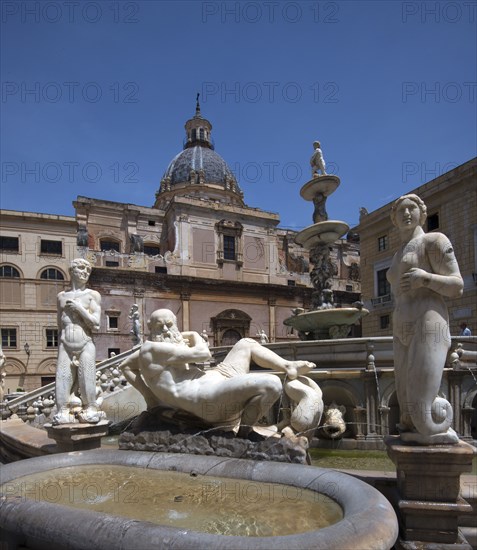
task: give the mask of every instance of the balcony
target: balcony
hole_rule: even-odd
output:
[[[371,299],[371,300],[373,307],[377,307],[386,306],[392,305],[393,301],[392,296],[391,294],[388,294],[374,298]]]

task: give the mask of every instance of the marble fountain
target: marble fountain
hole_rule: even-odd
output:
[[[295,238],[296,242],[310,252],[310,262],[314,266],[310,274],[314,290],[312,297],[312,310],[307,312],[300,312],[284,321],[285,325],[292,327],[296,330],[302,340],[336,339],[347,337],[353,325],[370,312],[359,305],[359,307],[335,308],[332,302],[333,293],[331,289],[333,270],[329,247],[349,231],[349,226],[345,222],[337,220],[330,220],[326,208],[327,197],[334,193],[340,184],[340,178],[326,173],[325,166],[319,142],[314,142],[315,152],[310,161],[312,168],[312,179],[304,184],[300,192],[302,198],[307,201],[312,201],[314,205],[313,225],[307,227],[298,233]]]
[[[373,487],[349,475],[304,464],[295,451],[278,463],[260,445],[306,450],[324,411],[321,389],[307,374],[317,366],[309,361],[286,359],[250,338],[238,341],[219,365],[204,369],[211,357],[208,346],[197,332],[180,332],[171,310],[155,310],[149,320],[149,338],[132,349],[120,366],[129,383],[141,393],[148,407],[137,431],[124,438],[121,450],[96,449],[105,422],[101,404],[93,398],[95,370],[77,367],[96,356],[90,329],[98,321],[100,299],[86,285],[91,269],[83,260],[71,263],[72,289],[60,296],[62,335],[56,381],[57,411],[48,430],[49,436],[74,450],[2,465],[0,483],[0,548],[8,550],[102,550],[162,548],[275,549],[377,550],[431,548],[467,550],[471,548],[459,530],[459,516],[472,510],[460,494],[460,474],[470,471],[475,450],[451,430],[452,408],[446,400],[436,396],[450,342],[413,352],[426,352],[417,374],[420,383],[405,389],[418,406],[405,410],[408,401],[401,399],[400,436],[389,436],[385,444],[397,470],[397,483],[389,495],[393,504]],[[297,234],[297,241],[311,251],[314,311],[298,313],[286,321],[308,339],[327,336],[344,337],[350,325],[368,312],[359,307],[336,309],[331,302],[329,244],[349,230],[344,222],[329,220],[325,207],[326,198],[340,185],[338,177],[327,175],[318,141],[312,161],[314,178],[302,188],[302,197],[315,203],[314,225]],[[462,291],[462,279],[455,262],[454,272],[442,275],[416,267],[406,271],[408,265],[395,256],[393,285],[402,277],[399,298],[411,312],[417,300],[424,316],[439,316],[445,321],[447,313],[438,294],[447,283],[449,297]],[[396,222],[404,239],[443,239],[442,253],[452,253],[447,241],[436,233],[427,238],[421,230],[426,207],[407,195],[396,201]],[[208,449],[201,455],[198,443],[186,454],[177,450],[177,435],[187,443],[191,429],[198,438],[208,436],[218,444],[214,455]],[[290,401],[290,414],[275,426],[263,427],[259,422],[284,395]],[[230,457],[231,445],[244,445],[244,440],[258,445],[259,460]],[[400,345],[396,377],[416,360]],[[166,418],[176,428],[175,439],[163,433]],[[158,438],[175,440],[169,449],[158,448]],[[78,380],[82,396],[73,398],[75,376]],[[408,304],[410,288],[418,296]],[[139,429],[149,425],[149,436]],[[252,364],[262,368],[251,371]]]
[[[316,366],[308,361],[286,360],[253,339],[242,339],[234,345],[223,362],[207,370],[199,366],[211,358],[209,347],[197,332],[179,332],[175,315],[169,310],[157,310],[149,317],[149,338],[134,349],[120,365],[125,377],[143,396],[149,408],[137,420],[140,429],[124,438],[119,450],[98,449],[105,421],[100,402],[83,397],[94,386],[95,370],[78,368],[82,361],[94,359],[95,347],[80,345],[99,315],[98,297],[85,286],[91,269],[84,260],[71,262],[72,289],[60,296],[62,335],[56,381],[56,394],[63,397],[47,431],[60,447],[77,450],[23,460],[2,466],[0,492],[0,545],[1,549],[35,549],[102,550],[163,548],[298,549],[306,548],[387,550],[393,546],[398,534],[397,518],[391,504],[376,489],[346,474],[302,464],[309,441],[323,413],[322,393],[318,385],[305,375]],[[258,422],[284,392],[291,401],[291,415],[281,425],[268,428],[258,427]],[[170,452],[156,452],[158,438],[173,440],[165,430],[166,418],[175,428],[175,442],[187,443],[191,429],[197,443],[186,455],[170,445]],[[231,458],[230,448],[257,445],[259,460]],[[218,445],[214,456],[200,453],[200,441],[207,433]],[[290,451],[287,462],[271,462],[274,445]],[[75,395],[75,378],[79,378],[80,397]],[[252,362],[266,370],[250,371]],[[283,371],[285,381],[270,371]],[[70,368],[72,377],[64,376]]]

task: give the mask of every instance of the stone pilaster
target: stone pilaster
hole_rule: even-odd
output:
[[[276,341],[276,298],[268,298],[269,314],[269,340],[271,343]]]
[[[182,331],[190,331],[190,292],[188,291],[181,291],[182,317]]]
[[[358,406],[353,409],[356,426],[356,440],[364,440],[365,438],[363,429],[365,422],[365,418],[366,408]]]

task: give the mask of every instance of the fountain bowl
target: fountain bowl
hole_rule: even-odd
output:
[[[332,194],[340,184],[340,179],[336,176],[328,174],[324,175],[320,175],[316,176],[302,187],[300,194],[306,201],[312,201],[317,194],[320,193],[326,197]]]
[[[307,227],[298,233],[295,237],[296,243],[308,250],[321,245],[332,243],[341,238],[349,229],[349,225],[344,222],[335,220],[326,220]]]
[[[283,321],[284,324],[292,327],[299,332],[306,333],[312,333],[314,339],[326,339],[330,338],[329,329],[334,326],[342,326],[346,325],[350,327],[357,322],[363,317],[369,313],[369,309],[361,308],[348,307],[350,308],[334,308],[310,311],[289,317]]]
[[[343,473],[315,467],[292,464],[261,462],[220,457],[132,451],[104,450],[83,451],[78,451],[34,458],[2,466],[3,495],[0,499],[0,547],[10,550],[24,545],[32,550],[50,548],[76,550],[93,548],[100,550],[163,548],[192,549],[200,548],[217,549],[288,549],[321,548],[341,550],[363,548],[370,550],[389,550],[398,536],[398,522],[392,506],[378,491],[363,482]],[[44,472],[50,474],[58,468],[92,465],[119,465],[128,467],[183,472],[195,476],[222,477],[257,482],[278,483],[311,490],[331,498],[342,507],[344,518],[333,525],[319,530],[285,536],[265,537],[224,536],[154,524],[147,522],[26,498],[8,497],[8,489],[14,487],[17,479],[27,475]],[[293,514],[293,502],[284,505],[284,514]]]

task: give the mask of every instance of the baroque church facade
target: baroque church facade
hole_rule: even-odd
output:
[[[285,342],[298,339],[283,323],[294,308],[309,308],[311,299],[308,252],[294,242],[295,231],[279,227],[279,215],[246,205],[238,182],[226,162],[216,151],[211,137],[212,125],[202,114],[197,102],[195,115],[185,123],[186,137],[184,147],[171,161],[165,172],[151,207],[120,203],[80,196],[74,201],[75,217],[2,210],[0,229],[0,301],[2,345],[6,358],[6,391],[14,391],[19,387],[29,390],[52,381],[55,372],[58,337],[56,314],[56,294],[68,286],[70,261],[76,257],[84,257],[94,265],[89,285],[102,295],[102,324],[95,339],[99,361],[132,347],[130,309],[137,304],[143,331],[147,336],[147,319],[156,308],[169,308],[176,314],[180,329],[202,332],[212,346],[231,345],[243,337],[257,338],[263,329],[270,342]],[[333,282],[334,298],[338,305],[347,306],[360,298],[359,243],[351,234],[332,246],[331,256],[335,267]],[[354,327],[353,335],[360,336],[359,327]]]

